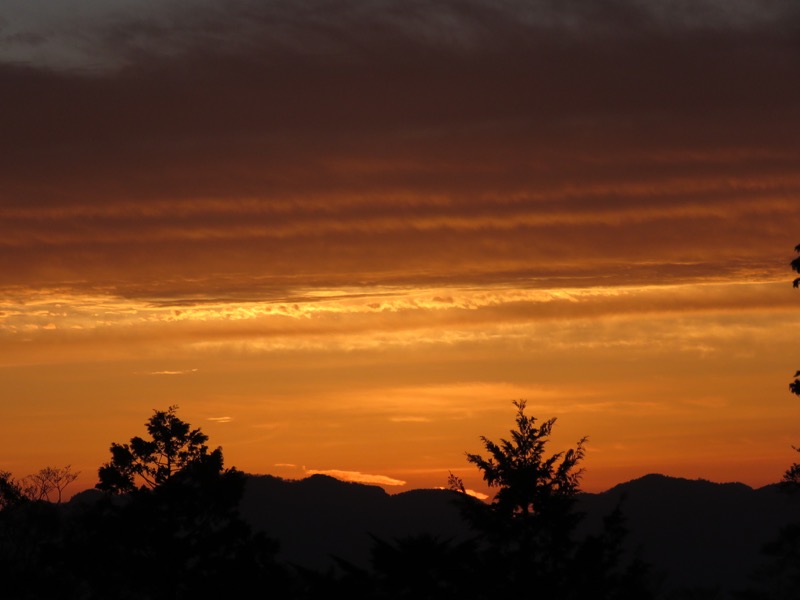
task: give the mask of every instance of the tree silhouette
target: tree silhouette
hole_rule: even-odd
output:
[[[23,484],[15,480],[8,471],[1,471],[0,476],[0,595],[5,599],[52,597],[63,597],[62,591],[70,589],[70,575],[59,568],[59,557],[64,555],[62,543],[64,538],[65,524],[60,507],[44,499],[32,499],[26,495]]]
[[[38,472],[24,478],[23,483],[23,492],[25,496],[32,500],[43,500],[50,501],[50,495],[55,492],[55,503],[61,503],[64,489],[78,478],[79,472],[73,472],[70,464],[62,468],[54,467],[45,467]]]
[[[11,473],[7,471],[0,471],[0,511],[11,507],[16,506],[25,500],[22,488],[14,479]]]
[[[144,488],[154,488],[167,482],[175,475],[188,467],[204,462],[214,465],[222,465],[221,449],[217,448],[210,455],[205,442],[209,439],[199,428],[190,430],[190,425],[177,417],[176,412],[178,407],[174,405],[163,411],[154,410],[153,416],[147,421],[146,427],[152,439],[146,440],[138,436],[130,439],[130,444],[111,443],[112,460],[100,467],[97,488],[115,494],[127,493]],[[136,483],[137,479],[144,483],[138,489]]]
[[[512,402],[517,410],[515,418],[517,428],[511,431],[510,439],[501,438],[498,444],[481,435],[482,443],[491,456],[487,459],[478,454],[467,453],[467,461],[477,466],[488,485],[498,489],[487,510],[483,510],[484,505],[472,503],[478,510],[469,512],[469,517],[478,528],[489,532],[504,544],[516,546],[519,551],[533,552],[547,545],[550,550],[567,543],[567,539],[576,522],[570,512],[579,488],[579,481],[583,471],[577,466],[584,457],[585,437],[578,441],[576,448],[546,456],[545,451],[556,419],[546,420],[537,428],[536,419],[525,414],[526,401],[520,400]],[[464,493],[463,482],[451,475],[450,488]],[[559,548],[559,552],[549,552],[549,560],[557,560],[566,548]]]
[[[546,420],[540,427],[536,427],[536,418],[525,415],[526,401],[513,401],[517,409],[516,418],[517,429],[511,431],[511,439],[501,439],[499,444],[480,436],[491,457],[485,460],[481,455],[467,453],[467,460],[477,466],[489,486],[499,488],[493,500],[494,511],[515,518],[522,518],[547,512],[553,505],[571,499],[579,489],[579,481],[584,469],[578,469],[578,464],[585,456],[584,446],[588,438],[579,439],[576,448],[545,457],[546,446],[556,419]]]
[[[123,581],[125,593],[133,597],[173,599],[241,595],[254,587],[285,588],[285,572],[276,564],[277,542],[260,533],[254,534],[239,512],[240,501],[244,491],[245,475],[234,468],[225,469],[221,447],[209,453],[206,435],[180,419],[176,413],[177,405],[163,411],[156,410],[145,425],[152,439],[132,438],[129,444],[111,443],[112,459],[98,470],[99,482],[96,487],[106,492],[106,499],[88,519],[83,530],[89,532],[83,546],[88,555],[79,562],[93,566],[87,578],[92,580],[98,598],[111,589],[117,594]]]
[[[648,567],[639,560],[623,564],[622,542],[626,532],[619,508],[605,519],[603,530],[582,540],[575,539],[575,529],[583,516],[574,510],[583,469],[579,466],[585,455],[586,437],[580,439],[575,448],[547,455],[547,446],[556,419],[550,419],[537,426],[537,419],[525,414],[526,401],[514,401],[516,427],[509,438],[494,442],[484,436],[480,437],[490,457],[467,453],[467,460],[478,467],[488,485],[499,489],[489,504],[468,497],[462,479],[450,474],[449,487],[461,494],[465,516],[478,533],[481,550],[475,567],[485,574],[483,588],[491,591],[485,597],[495,597],[535,587],[535,595],[547,598],[644,599],[652,597],[648,580]]]

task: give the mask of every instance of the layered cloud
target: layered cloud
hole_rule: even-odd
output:
[[[752,441],[756,461],[778,437],[782,423],[769,422],[762,398],[786,392],[783,376],[798,368],[789,357],[798,325],[789,265],[800,228],[799,8],[793,0],[749,2],[625,0],[587,1],[296,1],[82,2],[80,7],[6,0],[0,13],[0,361],[13,411],[0,438],[31,461],[41,456],[22,406],[38,417],[66,404],[87,423],[105,413],[138,423],[154,405],[187,401],[245,470],[270,469],[279,461],[389,486],[416,481],[423,471],[439,485],[477,436],[503,430],[510,398],[528,396],[537,412],[574,417],[569,434],[591,434],[598,461],[621,472],[660,456],[684,467],[695,449],[709,467],[743,462]],[[792,410],[778,403],[771,407],[787,423]]]
[[[66,17],[55,7],[45,26],[33,18],[5,19],[5,60],[0,66],[4,97],[0,203],[0,284],[99,288],[126,296],[235,295],[254,286],[287,296],[300,282],[322,287],[438,280],[459,284],[546,276],[591,278],[603,274],[641,282],[715,273],[778,273],[790,243],[787,225],[797,219],[797,67],[793,2],[771,2],[754,14],[747,4],[626,2],[490,3],[476,0],[421,8],[398,2],[192,3],[192,10],[173,2],[135,15],[129,2],[108,3]],[[78,30],[88,55],[105,57],[106,68],[54,66],[35,53],[24,60],[22,46],[53,43],[74,48]]]

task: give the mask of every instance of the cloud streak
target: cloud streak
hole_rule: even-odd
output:
[[[616,1],[600,3],[490,3],[476,0],[420,9],[404,3],[194,3],[191,17],[180,4],[166,3],[151,14],[134,16],[125,2],[89,10],[68,20],[53,11],[50,30],[67,34],[80,23],[96,53],[113,56],[114,69],[48,69],[35,60],[0,62],[4,97],[0,206],[0,286],[104,286],[124,296],[231,295],[242,282],[268,277],[279,295],[292,277],[323,287],[442,280],[457,285],[516,281],[521,276],[636,272],[639,279],[650,269],[662,281],[679,272],[673,265],[704,262],[712,272],[733,268],[780,269],[760,259],[785,225],[797,219],[793,201],[798,192],[797,54],[791,42],[797,9],[790,2],[772,2],[755,17],[745,5],[707,1],[690,5]]]
[[[413,440],[417,473],[449,464],[465,443],[452,430],[492,411],[510,395],[538,394],[542,412],[563,411],[596,431],[606,465],[628,465],[627,452],[656,457],[655,445],[681,439],[687,418],[722,433],[709,416],[721,406],[748,425],[766,378],[797,369],[788,362],[796,319],[789,266],[800,225],[800,158],[799,7],[791,0],[747,2],[472,0],[418,4],[396,1],[168,1],[143,8],[129,0],[87,1],[73,11],[57,3],[8,0],[0,12],[0,156],[0,362],[15,406],[46,405],[51,396],[94,419],[100,403],[119,417],[185,396],[208,408],[201,415],[237,414],[231,422],[211,421],[233,448],[249,448],[248,464],[321,464],[319,447],[357,474],[390,473],[379,485],[407,479],[400,469],[365,464],[357,441]],[[726,387],[728,362],[750,375]],[[763,422],[763,440],[774,441],[779,426]],[[649,446],[630,431],[658,432]],[[118,405],[97,394],[117,389]],[[254,423],[282,424],[256,434]],[[382,450],[386,466],[401,453]]]
[[[197,369],[190,369],[188,370],[165,370],[150,372],[149,375],[157,375],[159,376],[164,375],[168,376],[185,375],[197,372]]]
[[[335,469],[322,470],[306,469],[305,472],[308,475],[325,475],[349,482],[369,484],[385,486],[402,486],[407,485],[405,481],[382,475],[367,474],[356,471],[341,470]]]

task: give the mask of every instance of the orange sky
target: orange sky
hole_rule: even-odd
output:
[[[228,467],[294,478],[318,471],[378,483],[391,492],[445,485],[452,470],[473,489],[485,489],[464,452],[481,452],[480,435],[498,440],[513,427],[514,399],[527,399],[530,415],[558,419],[551,449],[563,450],[588,435],[583,489],[597,491],[650,472],[759,486],[776,481],[796,457],[800,403],[787,387],[799,365],[800,300],[789,265],[800,237],[799,9],[790,1],[765,2],[758,13],[723,1],[565,3],[470,0],[415,7],[403,2],[169,2],[134,13],[131,0],[88,2],[74,15],[47,1],[39,14],[13,0],[0,13],[0,430],[0,468],[21,477],[43,467],[69,464],[82,475],[72,491],[92,486],[111,444],[142,434],[151,411],[178,404],[180,415],[222,447]]]

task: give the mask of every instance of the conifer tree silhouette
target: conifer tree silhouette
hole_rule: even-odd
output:
[[[552,418],[537,425],[537,419],[526,414],[526,401],[514,401],[516,429],[496,443],[483,436],[482,441],[490,456],[467,453],[467,460],[478,467],[488,485],[499,489],[490,503],[479,502],[467,495],[463,481],[450,473],[449,488],[460,493],[463,503],[464,515],[479,535],[479,559],[475,568],[484,573],[484,580],[474,589],[482,589],[484,594],[475,597],[510,597],[519,590],[535,588],[534,595],[542,598],[612,600],[632,598],[643,600],[653,597],[648,576],[648,565],[639,560],[623,561],[622,543],[626,533],[623,515],[619,507],[605,519],[604,530],[579,540],[575,530],[583,516],[575,510],[583,469],[580,465],[585,457],[586,437],[580,439],[574,448],[548,455],[547,447],[556,419]]]

